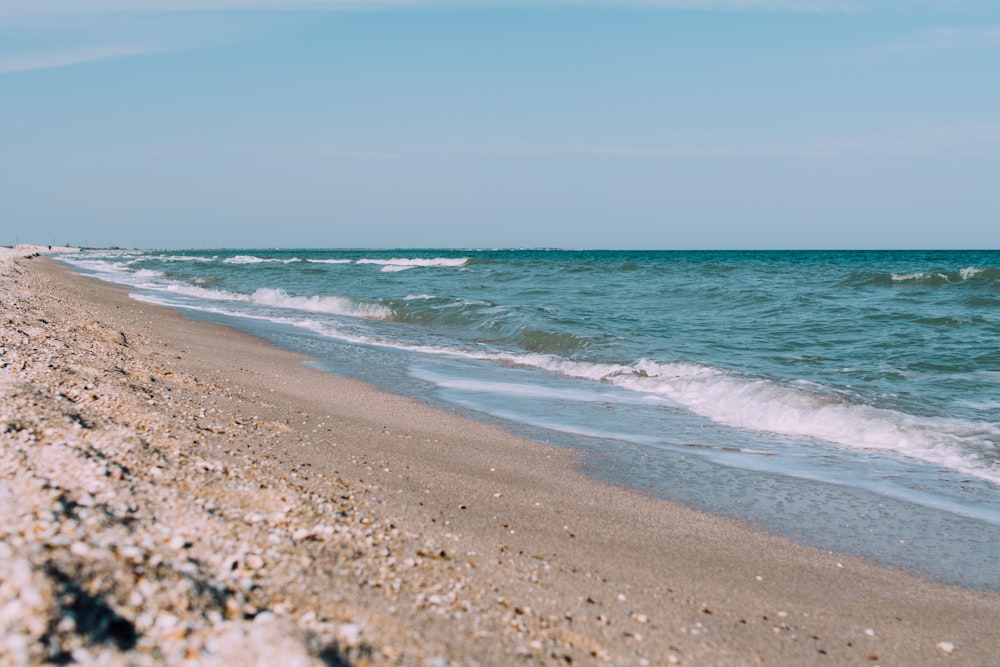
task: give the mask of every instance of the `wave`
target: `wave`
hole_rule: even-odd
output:
[[[392,316],[392,310],[380,304],[361,302],[345,296],[310,296],[306,297],[289,295],[284,290],[266,288],[255,291],[249,299],[253,304],[306,311],[342,315],[367,319],[386,320]]]
[[[487,340],[504,345],[512,345],[527,351],[571,355],[604,339],[600,334],[572,331],[573,324],[558,319],[558,309],[543,305],[500,304],[491,301],[441,297],[425,294],[412,294],[393,302],[393,321],[424,326],[437,330],[457,332],[460,337]]]
[[[165,277],[165,272],[149,269],[131,270],[121,264],[90,258],[84,259],[76,258],[68,262],[80,268],[95,272],[110,281],[202,300],[221,302],[242,302],[262,306],[377,320],[388,320],[394,315],[390,308],[380,304],[367,302],[340,295],[312,296],[292,296],[282,289],[272,288],[261,288],[249,294],[205,287],[183,282],[148,280]],[[294,258],[287,260],[272,260],[246,255],[240,255],[223,261],[238,264],[250,264],[262,262],[276,262],[287,263],[300,260]]]
[[[378,265],[382,266],[381,272],[396,272],[418,267],[459,267],[464,266],[467,262],[469,258],[442,258],[415,258],[411,259],[405,258],[379,259],[365,258],[356,260],[356,264],[365,264]]]
[[[120,282],[125,278],[135,273],[121,264],[101,260],[102,255],[90,254],[85,258],[65,256],[60,256],[59,259],[66,263],[79,268],[96,273],[113,282]]]
[[[519,347],[535,352],[546,352],[558,354],[569,353],[588,347],[590,341],[586,338],[569,332],[555,332],[536,329],[526,329],[519,332],[514,341]]]
[[[350,297],[337,295],[325,296],[290,296],[285,290],[272,288],[260,288],[250,295],[228,291],[176,283],[160,288],[161,290],[181,295],[212,301],[244,302],[262,306],[318,313],[322,313],[366,319],[383,320],[391,319],[392,310],[382,305],[356,300]]]
[[[927,271],[863,273],[855,274],[844,280],[841,284],[855,287],[873,285],[902,286],[910,285],[929,286],[942,286],[970,282],[991,282],[1000,281],[1000,268],[968,266],[953,270]]]
[[[222,263],[229,264],[249,264],[272,263],[288,264],[303,261],[296,257],[284,259],[276,258],[265,258],[249,255],[238,255],[224,259]]]
[[[666,396],[699,415],[732,427],[778,435],[813,438],[852,448],[892,451],[905,456],[948,467],[1000,484],[1000,426],[967,420],[921,417],[854,402],[846,396],[828,393],[814,385],[803,387],[783,384],[767,379],[745,377],[713,369],[687,365],[663,364],[647,360],[634,365],[632,373],[620,372],[604,379],[624,388]]]
[[[393,258],[389,259],[365,258],[355,260],[349,259],[302,259],[298,257],[286,258],[271,258],[252,255],[238,255],[221,260],[226,264],[245,265],[260,264],[288,264],[303,261],[314,264],[355,264],[364,265],[368,264],[381,266],[383,272],[395,272],[420,267],[458,267],[463,266],[468,262],[468,258]]]
[[[158,287],[158,291],[164,291],[175,294],[213,301],[250,301],[247,295],[225,290],[220,290],[183,283],[169,283]]]
[[[217,261],[218,257],[216,256],[208,257],[200,256],[178,255],[160,255],[156,256],[144,256],[139,259],[149,259],[167,262],[212,262]]]
[[[254,264],[266,262],[264,258],[254,256],[240,255],[227,258],[223,260],[223,263],[228,264]]]
[[[163,271],[147,269],[139,269],[133,274],[138,278],[150,278],[163,277],[166,275]]]

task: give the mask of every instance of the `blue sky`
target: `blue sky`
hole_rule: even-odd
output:
[[[1000,3],[984,0],[753,0],[484,2],[293,0],[0,0],[0,241],[174,248],[241,247],[962,248],[1000,248]]]

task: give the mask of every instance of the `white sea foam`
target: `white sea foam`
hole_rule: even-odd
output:
[[[959,270],[960,275],[963,280],[968,280],[973,278],[984,271],[982,269],[975,267],[966,267]]]
[[[421,294],[417,295],[408,295],[403,299],[407,301],[420,300],[425,300],[434,299],[435,297],[431,295],[425,294]]]
[[[256,290],[249,300],[254,304],[284,308],[289,308],[302,311],[324,313],[371,319],[385,320],[391,317],[392,310],[379,304],[363,303],[345,296],[310,296],[306,297],[289,295],[284,290],[266,288]]]
[[[251,264],[262,263],[267,260],[256,256],[238,255],[236,256],[227,258],[223,260],[223,263],[228,264]]]
[[[484,393],[536,399],[570,401],[576,403],[592,402],[607,403],[623,403],[621,394],[628,392],[613,395],[606,391],[595,391],[583,389],[561,388],[534,383],[510,382],[450,377],[423,369],[415,369],[410,372],[417,378],[431,382],[440,387],[474,393]]]
[[[916,272],[912,273],[892,273],[891,277],[894,282],[918,282],[938,279],[947,282],[951,282],[951,278],[947,274],[938,272],[937,273]],[[961,279],[969,279],[976,274],[965,275],[964,269],[960,271]]]
[[[1000,411],[1000,401],[995,400],[979,401],[962,400],[959,403],[964,406],[979,410],[991,410]]]
[[[307,259],[306,261],[310,263],[329,264],[349,264],[353,261],[349,259]]]
[[[396,272],[418,267],[459,267],[464,265],[469,258],[408,258],[374,259],[364,258],[356,261],[357,264],[369,264],[382,266],[381,272]]]
[[[174,255],[165,256],[164,254],[159,256],[151,257],[151,259],[168,262],[213,262],[217,260],[217,256],[208,257],[200,256]]]
[[[327,296],[294,296],[281,289],[262,288],[249,295],[230,291],[201,287],[184,283],[171,283],[163,286],[157,286],[158,290],[209,301],[236,302],[252,303],[256,305],[309,312],[332,314],[358,318],[383,320],[391,317],[393,311],[385,306],[357,301],[349,297],[335,295]],[[248,316],[244,313],[228,313],[243,316]]]
[[[296,257],[283,259],[277,258],[265,258],[249,255],[236,255],[236,256],[224,259],[222,263],[231,264],[249,264],[272,263],[287,264],[302,261]]]
[[[159,288],[160,290],[185,296],[214,301],[250,301],[247,295],[224,290],[211,289],[185,283],[169,283]]]
[[[88,254],[87,258],[73,258],[66,256],[59,258],[63,261],[74,266],[97,273],[114,282],[121,282],[122,278],[133,275],[133,272],[124,267],[123,265],[102,260],[99,255]]]
[[[892,273],[891,276],[892,280],[896,282],[901,282],[923,280],[929,277],[929,274],[922,272],[916,272],[905,274],[897,273]]]
[[[763,379],[754,379],[713,371],[680,375],[619,375],[612,380],[617,386],[666,395],[696,413],[720,423],[739,428],[781,435],[810,437],[853,448],[887,450],[934,464],[948,467],[1000,484],[1000,470],[990,458],[1000,440],[1000,427],[962,420],[923,418],[851,402]]]

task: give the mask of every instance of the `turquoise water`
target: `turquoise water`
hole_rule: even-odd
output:
[[[821,548],[855,553],[956,583],[1000,590],[1000,360],[1000,251],[787,252],[653,252],[528,250],[362,250],[216,251],[91,253],[61,258],[79,270],[131,287],[135,297],[233,325],[315,357],[318,366],[493,421],[535,438],[579,448],[589,474],[743,520]]]

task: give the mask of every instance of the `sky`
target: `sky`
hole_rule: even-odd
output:
[[[1000,248],[1000,3],[993,0],[526,0],[505,2],[418,0],[0,0],[0,242],[147,248],[536,247],[670,249],[737,248]]]

